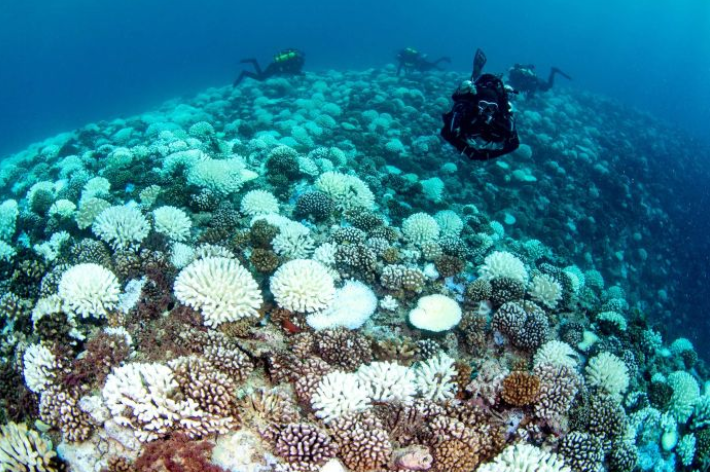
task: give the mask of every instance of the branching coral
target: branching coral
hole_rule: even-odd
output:
[[[205,326],[217,326],[225,322],[233,321],[247,317],[256,317],[263,301],[261,292],[256,282],[250,273],[234,259],[221,257],[207,257],[193,262],[180,272],[175,282],[175,295],[181,302],[203,312]]]

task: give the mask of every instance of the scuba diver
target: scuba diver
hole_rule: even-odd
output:
[[[441,70],[439,66],[440,62],[445,62],[449,63],[452,61],[447,57],[442,57],[434,61],[429,61],[426,54],[423,54],[413,48],[408,47],[399,51],[396,57],[398,63],[397,72],[398,77],[403,69],[406,74],[416,71],[423,72],[429,71],[434,69]]]
[[[303,53],[295,49],[287,49],[275,55],[272,62],[267,66],[265,70],[261,69],[256,59],[252,58],[244,59],[239,62],[244,63],[252,63],[256,72],[246,71],[242,71],[233,84],[233,87],[237,85],[246,77],[252,78],[259,81],[262,81],[276,75],[300,75],[305,62],[305,57]]]
[[[536,74],[534,65],[527,65],[515,64],[508,72],[508,81],[517,91],[525,93],[526,97],[533,96],[537,91],[544,92],[552,88],[554,84],[555,75],[559,74],[569,80],[573,79],[556,67],[552,67],[547,81],[540,79]]]
[[[473,70],[470,80],[466,80],[457,88],[452,97],[454,104],[451,111],[443,115],[444,125],[439,134],[460,152],[472,160],[489,160],[514,151],[520,146],[511,105],[508,100],[508,93],[518,93],[504,84],[499,75],[481,73],[486,62],[486,55],[479,48],[475,54]]]

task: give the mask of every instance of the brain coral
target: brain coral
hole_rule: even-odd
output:
[[[111,310],[117,307],[120,290],[118,279],[111,271],[97,264],[87,263],[75,265],[63,273],[58,288],[58,293],[63,303],[64,310],[71,314],[78,314],[85,318],[90,316],[97,317],[103,317]]]
[[[438,294],[434,294],[420,298],[416,306],[409,314],[409,320],[416,328],[428,331],[437,332],[447,331],[455,327],[461,321],[462,311],[458,303],[454,300],[446,296]]]
[[[175,294],[179,301],[202,312],[205,326],[215,326],[247,317],[256,317],[263,300],[259,286],[249,272],[234,259],[222,257],[208,257],[194,261],[182,270],[176,279],[174,286]]]
[[[328,308],[335,294],[334,281],[327,268],[320,263],[312,260],[297,259],[288,262],[280,267],[271,279],[270,287],[276,301],[280,307],[297,312],[312,313]]]

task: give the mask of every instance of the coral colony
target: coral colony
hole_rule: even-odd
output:
[[[663,327],[649,325],[646,312],[662,318],[676,289],[667,250],[650,235],[668,219],[659,202],[664,193],[619,178],[621,165],[650,166],[650,156],[633,151],[665,134],[649,117],[612,118],[619,106],[591,95],[556,90],[543,98],[517,103],[523,146],[514,154],[486,164],[464,161],[436,137],[456,73],[433,73],[415,80],[396,78],[391,68],[381,71],[329,72],[207,90],[191,100],[173,101],[144,115],[89,125],[34,145],[4,161],[0,170],[1,398],[0,471],[156,471],[309,472],[314,471],[557,472],[704,470],[710,463],[710,393],[705,366],[688,339],[664,339]]]

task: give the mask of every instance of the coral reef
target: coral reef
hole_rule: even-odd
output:
[[[516,102],[522,146],[514,155],[478,164],[473,172],[437,139],[439,117],[458,74],[435,71],[417,78],[396,78],[387,70],[330,71],[208,89],[193,99],[174,100],[143,115],[94,124],[29,146],[0,165],[0,419],[0,470],[64,471],[53,445],[71,470],[83,470],[90,456],[93,470],[124,471],[391,471],[473,472],[529,470],[563,472],[702,470],[710,464],[710,407],[707,366],[696,341],[670,337],[672,307],[679,301],[678,272],[659,233],[679,236],[662,202],[670,191],[659,181],[651,192],[631,171],[656,166],[649,141],[663,135],[663,126],[637,114],[620,124],[615,105],[588,94],[555,89],[542,99]],[[672,136],[658,146],[676,149]],[[630,128],[646,130],[640,140]]]

